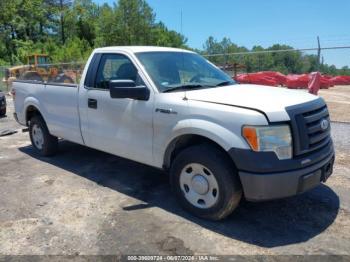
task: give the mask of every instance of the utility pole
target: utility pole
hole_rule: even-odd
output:
[[[317,63],[317,68],[318,72],[320,70],[321,58],[321,50],[320,39],[318,35],[317,37],[318,46]]]
[[[63,44],[65,44],[65,40],[66,40],[65,36],[64,19],[64,3],[63,1],[65,0],[61,0],[59,1],[60,11],[60,16],[61,32],[61,40]]]

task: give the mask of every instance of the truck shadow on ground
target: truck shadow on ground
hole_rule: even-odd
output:
[[[52,158],[44,158],[35,153],[34,149],[30,146],[19,148],[22,152],[30,156],[58,167],[95,182],[100,185],[140,200],[140,204],[122,207],[125,212],[133,212],[134,210],[154,207],[158,207],[182,217],[207,229],[231,238],[263,247],[275,247],[304,242],[316,236],[328,228],[333,222],[337,216],[339,208],[339,199],[335,192],[329,187],[322,185],[304,194],[287,199],[258,203],[251,203],[243,201],[238,209],[229,217],[223,221],[217,222],[206,221],[192,216],[180,208],[170,189],[167,175],[156,169],[111,155],[68,142],[61,141],[59,154]]]

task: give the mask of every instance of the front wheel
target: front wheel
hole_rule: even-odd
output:
[[[184,150],[175,158],[170,171],[171,183],[176,196],[183,207],[198,217],[214,220],[220,220],[230,215],[239,204],[242,194],[241,186],[237,172],[225,153],[213,146],[204,144],[204,145],[193,146]]]
[[[50,156],[54,155],[57,151],[58,147],[58,139],[50,134],[45,122],[42,117],[38,116],[34,116],[30,121],[29,130],[30,137],[32,144],[37,151],[43,156]]]

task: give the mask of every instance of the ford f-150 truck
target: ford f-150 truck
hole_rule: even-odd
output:
[[[330,120],[327,106],[322,98],[299,91],[293,91],[282,88],[237,84],[226,74],[201,56],[193,52],[179,49],[156,47],[108,47],[95,50],[90,57],[78,85],[31,81],[14,81],[15,117],[19,123],[28,127],[32,146],[44,156],[51,156],[57,151],[60,138],[168,171],[171,185],[178,200],[183,207],[199,217],[216,220],[226,217],[237,207],[242,196],[251,201],[258,201],[289,197],[306,191],[326,181],[332,173],[335,154],[330,133]]]

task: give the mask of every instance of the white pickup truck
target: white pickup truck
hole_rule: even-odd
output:
[[[196,53],[179,49],[155,47],[108,47],[95,50],[90,57],[85,68],[79,85],[29,81],[15,81],[13,85],[15,108],[15,117],[20,124],[28,126],[32,145],[45,157],[57,152],[59,138],[83,145],[169,171],[170,180],[176,196],[183,207],[199,217],[216,220],[226,217],[237,207],[242,196],[251,201],[260,201],[292,196],[312,188],[327,180],[332,173],[335,154],[330,133],[330,121],[327,106],[322,98],[302,92],[273,87],[236,84],[230,77]]]

